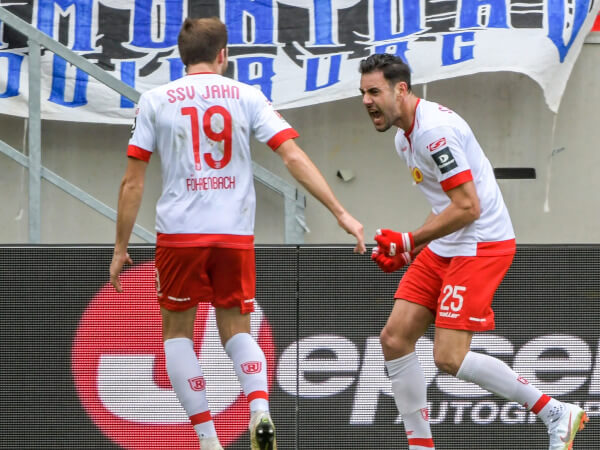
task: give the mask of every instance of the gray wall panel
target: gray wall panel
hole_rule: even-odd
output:
[[[597,69],[600,65],[600,46],[586,43],[571,76],[557,117],[554,140],[552,134],[554,115],[546,106],[541,89],[528,77],[515,73],[488,73],[429,83],[426,88],[427,98],[444,104],[462,115],[470,124],[492,163],[496,167],[535,167],[537,180],[501,180],[500,184],[513,219],[519,243],[600,243],[600,197],[593,193],[599,185],[596,174],[600,164],[598,115],[595,107],[600,101],[600,88]],[[429,210],[428,204],[412,184],[408,171],[393,150],[393,132],[376,133],[365,113],[359,97],[308,107],[281,111],[300,133],[298,141],[319,167],[342,202],[364,224],[369,243],[377,227],[413,229],[421,224]],[[118,187],[126,164],[125,152],[130,128],[125,126],[44,121],[42,129],[42,164],[114,208],[117,204]],[[42,187],[42,243],[110,243],[114,237],[114,224],[43,181]],[[0,243],[21,243],[27,240],[27,217],[15,222],[16,211],[27,208],[27,188],[19,166],[4,155],[0,155],[0,181],[3,187],[0,196],[8,214],[0,215]],[[283,201],[264,186],[257,184],[258,207],[256,237],[257,243],[283,243]],[[305,237],[305,243],[348,243],[352,241],[318,202],[309,197],[306,212],[307,223],[311,231]],[[138,224],[153,230],[154,204],[160,192],[160,166],[154,159],[148,168],[148,181]],[[19,150],[22,146],[23,119],[0,115],[0,138]],[[254,142],[253,151],[256,162],[292,182],[279,158],[265,146]],[[352,169],[357,177],[346,184],[336,177],[337,169]],[[551,177],[548,171],[552,150],[565,147],[552,158]],[[423,96],[424,86],[415,86],[416,95]],[[543,210],[548,191],[549,213]]]

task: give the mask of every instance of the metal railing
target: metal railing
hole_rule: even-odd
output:
[[[28,38],[29,72],[29,91],[28,156],[0,140],[0,151],[28,169],[29,179],[28,208],[29,243],[40,243],[41,233],[41,179],[43,178],[111,220],[116,221],[117,211],[42,165],[41,156],[41,60],[40,56],[41,48],[44,47],[90,75],[105,85],[133,102],[137,103],[141,94],[136,90],[50,37],[12,13],[0,6],[0,21],[21,33]],[[299,190],[268,170],[253,162],[254,178],[284,197],[284,243],[289,244],[302,244],[304,237],[304,232],[308,231],[305,221],[304,211],[307,199]],[[136,224],[133,230],[134,234],[149,243],[155,242],[155,233]]]

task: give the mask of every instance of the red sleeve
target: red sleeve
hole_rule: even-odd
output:
[[[446,192],[456,187],[465,183],[473,180],[472,174],[470,170],[465,170],[454,175],[440,182],[442,189]]]
[[[297,138],[299,135],[296,130],[292,128],[288,128],[281,131],[273,136],[267,143],[267,144],[272,150],[276,150],[281,144],[289,139]]]
[[[152,152],[146,150],[141,148],[134,145],[129,145],[127,151],[127,156],[142,160],[142,161],[149,162]]]

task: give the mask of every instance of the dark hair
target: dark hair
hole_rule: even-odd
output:
[[[392,85],[402,81],[406,83],[409,91],[411,90],[411,75],[409,66],[400,58],[391,54],[384,53],[380,54],[374,54],[365,59],[361,60],[359,68],[359,72],[362,74],[367,74],[376,71],[381,71],[385,79]]]
[[[186,18],[181,28],[178,38],[178,46],[181,59],[186,66],[202,62],[213,62],[216,58],[220,50],[226,47],[228,36],[226,27],[218,17],[211,17],[209,18]]]

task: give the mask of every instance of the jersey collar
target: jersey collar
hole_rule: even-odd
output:
[[[417,101],[415,107],[413,119],[412,123],[410,127],[407,131],[404,132],[404,135],[408,138],[412,132],[414,128],[416,120],[417,109],[420,101],[420,98],[417,98]]]

